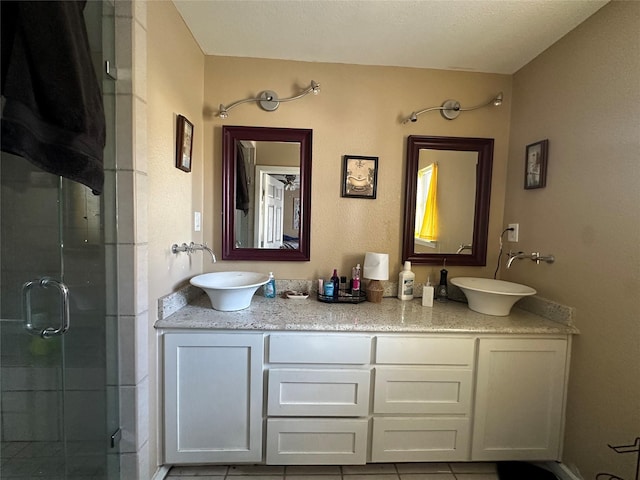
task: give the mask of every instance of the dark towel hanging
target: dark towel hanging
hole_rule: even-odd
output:
[[[249,193],[249,188],[244,155],[241,147],[238,146],[236,158],[236,210],[243,210],[245,217],[248,213],[250,204]]]
[[[85,184],[96,194],[102,193],[104,179],[103,154],[105,143],[105,117],[100,86],[92,64],[89,42],[83,16],[85,1],[8,1],[0,0],[2,31],[2,84],[1,150],[26,158],[45,171]]]

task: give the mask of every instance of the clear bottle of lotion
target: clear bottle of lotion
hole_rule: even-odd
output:
[[[405,260],[403,270],[399,273],[398,290],[398,298],[401,300],[412,300],[414,295],[413,294],[415,275],[411,270],[411,262]]]

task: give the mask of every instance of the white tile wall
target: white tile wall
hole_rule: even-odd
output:
[[[149,306],[148,299],[148,244],[136,244],[135,256],[136,280],[136,292],[134,310],[137,315],[141,315],[148,311]],[[146,345],[139,344],[140,347],[146,347]]]
[[[147,61],[137,61],[136,57],[133,67],[133,91],[136,97],[146,102],[147,94]],[[138,56],[138,53],[146,52],[147,46],[146,27],[139,21],[137,16],[133,26],[133,38],[135,51],[134,55]],[[146,25],[146,9],[143,11],[136,8],[136,14],[144,14],[144,21]],[[142,2],[136,2],[137,5]]]
[[[120,346],[120,423],[122,430],[120,465],[122,478],[134,480],[148,478],[151,464],[148,440],[149,428],[148,406],[149,402],[148,299],[148,230],[147,125],[146,20],[147,10],[145,1],[116,0],[116,61],[118,70],[116,119],[118,184],[119,195],[118,246],[119,269],[118,273],[119,311],[121,317],[118,323]]]
[[[147,108],[146,101],[139,97],[136,97],[133,105],[135,114],[136,124],[134,144],[134,166],[137,172],[147,172],[148,169],[147,156],[148,147],[147,142]]]

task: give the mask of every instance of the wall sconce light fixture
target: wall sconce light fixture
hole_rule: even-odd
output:
[[[402,121],[403,125],[409,122],[416,122],[418,116],[424,113],[432,111],[439,111],[444,118],[448,120],[453,120],[458,117],[459,113],[463,111],[469,111],[488,106],[500,106],[503,101],[503,94],[501,91],[489,101],[486,103],[472,107],[467,108],[463,108],[457,100],[446,100],[441,106],[428,108],[416,112],[412,112],[410,116],[406,118]]]
[[[278,108],[280,103],[296,100],[302,98],[310,93],[317,95],[320,91],[320,84],[312,80],[310,86],[297,95],[291,97],[279,99],[277,94],[274,91],[266,90],[259,93],[258,97],[254,98],[249,98],[237,101],[232,103],[227,106],[220,104],[218,115],[221,118],[227,118],[229,110],[243,103],[254,102],[258,103],[261,108],[266,111],[274,111]]]

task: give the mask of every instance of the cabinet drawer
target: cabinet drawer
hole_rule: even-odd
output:
[[[375,367],[374,408],[374,413],[439,414],[471,414],[472,369]]]
[[[371,354],[371,340],[370,336],[352,335],[302,334],[274,334],[269,336],[269,362],[274,363],[338,364],[366,364],[370,362]]]
[[[386,364],[442,365],[468,366],[472,365],[474,357],[474,348],[475,340],[471,338],[454,338],[406,336],[377,336],[376,341],[376,351],[375,362]]]
[[[371,462],[400,462],[461,461],[468,460],[470,437],[470,420],[466,418],[427,418],[421,417],[407,418],[384,417],[373,419]]]
[[[360,464],[366,464],[368,420],[363,419],[267,419],[266,464],[285,465],[337,465]]]
[[[281,416],[366,416],[369,408],[370,376],[370,370],[323,370],[301,369],[269,369],[268,380],[268,415]]]

